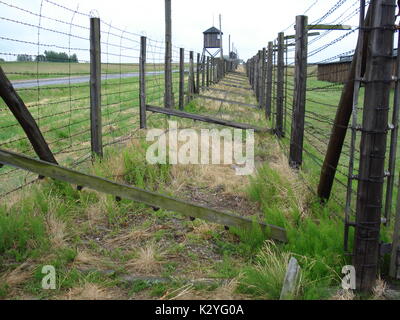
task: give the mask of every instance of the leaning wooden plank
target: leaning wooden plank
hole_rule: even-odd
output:
[[[249,107],[258,109],[258,106],[241,102],[219,98],[207,96],[202,95],[198,95],[198,98],[210,100],[219,101],[224,102],[230,104],[235,104],[237,105]]]
[[[23,129],[32,145],[34,150],[40,159],[53,163],[57,163],[55,158],[43,136],[35,120],[32,116],[25,104],[14,88],[1,67],[0,68],[0,95]]]
[[[248,219],[225,212],[222,212],[202,206],[190,203],[130,186],[121,184],[98,177],[82,173],[43,161],[34,159],[18,154],[0,149],[0,163],[42,175],[48,177],[91,189],[118,197],[122,199],[127,199],[146,204],[147,205],[179,213],[185,216],[197,218],[225,226],[246,229],[251,229],[254,223],[252,220]],[[270,238],[283,242],[287,242],[287,237],[284,229],[271,225],[260,222],[258,223]]]
[[[270,132],[270,129],[262,128],[254,126],[248,124],[238,123],[212,117],[194,114],[180,111],[176,110],[167,110],[163,108],[151,106],[147,105],[147,111],[155,113],[159,113],[167,115],[190,119],[203,122],[212,123],[225,126],[246,130],[253,130],[256,132]]]

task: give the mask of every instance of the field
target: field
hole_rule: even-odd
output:
[[[322,207],[314,194],[320,171],[319,160],[324,153],[332,124],[320,120],[333,119],[335,108],[340,96],[340,84],[334,91],[320,92],[329,84],[310,78],[307,108],[306,151],[304,168],[299,172],[290,170],[286,156],[290,130],[280,143],[272,134],[257,134],[255,148],[257,170],[251,177],[238,177],[231,165],[188,166],[148,165],[144,155],[149,144],[145,139],[145,132],[138,130],[138,79],[107,80],[103,85],[103,123],[106,154],[103,161],[78,163],[90,154],[89,109],[88,85],[71,88],[48,87],[37,90],[21,90],[20,94],[36,118],[58,160],[64,165],[109,179],[257,219],[286,228],[289,240],[288,244],[268,242],[256,226],[251,232],[233,229],[226,231],[223,227],[197,220],[189,221],[176,214],[162,210],[154,211],[146,206],[128,201],[118,202],[112,197],[87,190],[80,192],[70,185],[46,179],[10,195],[0,209],[0,229],[8,235],[0,240],[0,297],[16,299],[36,298],[43,299],[278,299],[289,258],[294,255],[301,262],[302,274],[294,299],[349,299],[340,289],[342,267],[350,261],[343,253],[343,205],[345,197],[343,186],[335,184],[335,200]],[[196,98],[185,107],[185,111],[261,126],[272,126],[265,119],[263,111]],[[4,105],[0,105],[2,111],[0,136],[1,148],[33,155],[21,130]],[[168,130],[168,120],[177,120],[180,128],[223,128],[195,122],[152,114],[148,127]],[[233,93],[218,93],[206,91],[201,94],[257,105],[253,91],[229,88]],[[148,77],[148,103],[163,106],[163,76]],[[40,290],[42,265],[54,265],[58,271],[56,291]],[[0,168],[3,192],[27,179],[27,175]],[[175,99],[177,99],[177,75],[174,75]],[[347,166],[348,158],[342,156],[341,165]],[[213,87],[228,90],[222,83]],[[345,177],[338,176],[339,181],[347,183]],[[240,77],[242,84],[248,86],[247,81]],[[370,298],[380,299],[379,292]],[[227,75],[233,80],[238,75]]]
[[[84,76],[90,75],[90,63],[64,63],[42,62],[38,63],[30,62],[0,62],[0,66],[8,76],[11,81],[16,81],[27,80],[59,78]],[[101,69],[103,74],[114,74],[135,73],[139,72],[139,64],[103,63]],[[159,64],[149,64],[146,71],[156,71],[162,69],[163,65]],[[177,64],[173,65],[174,70],[177,70]]]

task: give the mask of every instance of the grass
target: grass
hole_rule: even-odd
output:
[[[287,264],[291,257],[296,257],[302,270],[293,298],[309,300],[333,298],[339,290],[341,268],[349,262],[343,251],[343,238],[342,207],[332,201],[322,208],[304,181],[315,187],[320,167],[306,155],[303,171],[297,173],[289,168],[285,150],[287,138],[279,143],[271,136],[261,134],[256,137],[257,172],[249,178],[235,176],[232,166],[175,166],[146,164],[145,153],[148,145],[143,134],[131,137],[124,145],[107,148],[104,159],[91,165],[80,165],[79,170],[124,183],[227,210],[283,227],[287,230],[289,240],[287,244],[271,243],[255,224],[252,231],[235,230],[225,231],[223,227],[197,220],[192,222],[174,213],[161,210],[156,212],[141,204],[128,201],[116,202],[113,197],[86,190],[78,192],[74,186],[51,180],[41,181],[0,206],[0,230],[5,236],[0,239],[0,277],[6,285],[0,286],[0,296],[7,299],[20,299],[30,297],[42,299],[255,299],[279,299]],[[216,116],[265,127],[263,111],[196,99],[186,107],[187,111]],[[40,288],[41,266],[51,264],[57,268],[57,291],[45,292]],[[123,105],[128,109],[118,116],[128,127],[115,133],[116,137],[137,127],[137,119],[130,122],[124,116],[132,111],[131,105],[116,98],[116,111]],[[205,94],[254,104],[254,96],[243,90],[243,95],[231,97],[224,94],[209,92]],[[132,101],[138,84],[130,84],[128,79],[105,82],[132,91],[125,96]],[[150,118],[149,127],[166,128],[168,117],[158,116]],[[208,124],[194,123],[189,120],[179,120],[179,128],[209,128]],[[338,94],[317,97],[333,104]],[[328,130],[329,126],[315,120],[314,125],[317,130]],[[325,149],[316,150],[306,140],[306,147],[317,156]],[[24,98],[33,103],[37,97],[23,90]],[[53,99],[68,98],[70,93],[62,90]],[[122,277],[128,275],[139,276],[131,281],[124,281]],[[333,110],[319,112],[331,118]],[[308,109],[318,112],[317,105],[309,105]],[[69,107],[67,102],[59,106],[59,111]],[[192,284],[204,279],[208,280],[207,284]],[[160,91],[153,91],[155,101]],[[321,86],[320,82],[312,82],[313,86]],[[76,113],[77,117],[85,118],[84,114]],[[77,89],[74,95],[84,94]],[[21,146],[15,146],[17,151],[22,151]],[[33,114],[39,111],[32,106]],[[337,193],[339,198],[344,197],[343,193]],[[343,192],[335,185],[336,192]],[[75,140],[83,144],[86,140]]]

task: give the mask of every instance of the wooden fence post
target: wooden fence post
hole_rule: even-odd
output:
[[[173,106],[173,95],[172,74],[172,21],[171,4],[171,0],[165,0],[165,59],[165,108],[171,109]]]
[[[188,85],[189,93],[189,102],[193,100],[193,96],[195,91],[195,84],[194,65],[194,52],[192,51],[190,51],[190,55],[189,80],[189,87]]]
[[[284,136],[284,131],[283,122],[284,118],[283,114],[284,110],[284,79],[285,73],[284,50],[285,42],[284,38],[284,34],[282,31],[278,36],[278,46],[277,69],[277,105],[276,109],[277,113],[276,118],[276,135],[280,138]]]
[[[205,78],[206,80],[205,73],[205,56],[203,56],[202,59],[202,68],[201,66],[202,74],[202,87],[204,90],[205,84]]]
[[[90,18],[90,91],[91,113],[91,148],[93,156],[103,157],[102,132],[102,124],[101,101],[101,45],[100,18]]]
[[[26,134],[35,152],[41,160],[52,163],[57,164],[57,162],[46,141],[38,125],[24,102],[18,94],[0,66],[0,96],[4,101],[19,123]]]
[[[394,29],[387,26],[394,26],[395,20],[395,0],[376,0],[371,3],[372,9],[372,26],[368,45],[367,66],[365,77],[365,91],[361,140],[357,200],[353,263],[357,273],[356,281],[358,290],[364,292],[370,292],[375,285],[378,268],[380,233],[383,196],[383,190],[385,178],[385,163],[390,95],[391,88]]]
[[[140,86],[140,128],[143,129],[147,129],[146,103],[146,54],[147,38],[143,36],[141,38],[140,62],[139,70],[140,78],[139,76]]]
[[[259,50],[258,55],[258,62],[257,66],[258,72],[257,83],[257,93],[258,103],[259,107],[261,105],[262,97],[262,91],[264,87],[262,81],[263,73],[262,75],[263,67],[263,63],[262,59],[263,55],[262,56],[263,51],[261,50]]]
[[[304,127],[305,119],[306,90],[307,86],[307,67],[308,45],[308,16],[296,16],[296,41],[295,64],[295,76],[293,109],[292,130],[291,135],[289,163],[291,167],[297,169],[301,167],[303,159]]]
[[[266,56],[267,58],[266,48],[263,48],[262,55],[262,87],[261,96],[260,100],[261,100],[259,104],[261,109],[264,110],[265,110],[266,106],[265,101],[266,103],[266,79],[267,69]]]
[[[207,57],[206,70],[206,86],[209,87],[210,85],[210,57]]]
[[[266,84],[266,97],[265,106],[266,116],[269,120],[270,119],[272,110],[272,91],[273,71],[273,42],[269,42],[268,44],[267,59],[267,63]]]
[[[179,73],[180,71],[179,86],[179,108],[180,110],[184,110],[185,87],[185,50],[184,48],[180,48],[180,68]]]
[[[200,71],[201,73],[200,66],[201,68],[200,60],[201,56],[200,58],[200,53],[197,53],[197,66],[195,67],[197,67],[196,71],[197,69],[196,80],[196,88],[195,93],[198,94],[200,93]]]

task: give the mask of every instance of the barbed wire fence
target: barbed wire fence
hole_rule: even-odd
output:
[[[387,130],[370,129],[373,125],[366,125],[366,112],[371,109],[363,109],[370,101],[364,99],[365,94],[373,91],[373,84],[380,83],[398,88],[397,71],[398,65],[398,54],[393,48],[394,20],[386,25],[373,25],[370,16],[375,15],[377,6],[388,7],[385,20],[394,19],[395,2],[383,4],[379,1],[339,0],[320,17],[312,19],[304,15],[297,18],[295,23],[283,31],[287,32],[295,26],[296,35],[281,33],[265,48],[247,62],[247,71],[261,106],[265,109],[271,125],[294,168],[302,168],[300,174],[307,173],[304,182],[317,197],[327,199],[336,204],[338,213],[344,224],[344,246],[346,253],[353,257],[356,268],[362,275],[357,285],[364,289],[370,285],[373,273],[377,268],[377,249],[380,245],[379,230],[384,226],[384,232],[393,233],[390,223],[398,210],[393,199],[397,199],[399,181],[397,175],[400,164],[396,156],[398,147],[398,90],[391,91],[390,100],[392,117],[386,122]],[[384,79],[373,79],[373,75],[364,72],[371,67],[371,56],[366,54],[366,43],[372,36],[393,40],[387,44],[386,52],[393,50],[382,64],[387,73]],[[368,136],[386,135],[392,133],[388,143],[382,138],[368,159],[365,155]],[[398,261],[398,223],[394,231],[392,250],[392,268]],[[378,210],[377,221],[371,222],[363,216],[362,206],[367,210]],[[368,182],[376,187],[378,183],[385,192],[379,199],[380,189],[374,189],[376,193],[365,194]],[[382,85],[375,95],[390,91]],[[376,113],[383,110],[389,114],[389,107],[382,105]],[[388,168],[384,173],[376,171],[377,166]],[[374,241],[377,245],[372,250],[367,249]],[[315,0],[313,6],[323,4]],[[381,163],[377,165],[376,158],[380,158]],[[375,203],[363,204],[376,199]],[[303,27],[304,34],[298,31]],[[313,12],[309,7],[306,12]],[[358,17],[359,23],[354,25]]]
[[[26,7],[19,6],[10,1],[0,1],[1,12],[0,17],[2,49],[0,53],[1,65],[18,94],[22,98],[38,125],[57,161],[62,165],[73,168],[91,159],[91,93],[90,88],[91,66],[90,48],[91,34],[90,19],[99,15],[95,12],[84,13],[77,8],[69,8],[51,0],[42,0]],[[104,148],[125,143],[129,140],[142,137],[144,133],[140,131],[139,80],[140,39],[142,35],[100,19],[101,71],[101,102],[102,144]],[[165,42],[147,38],[146,82],[147,94],[147,104],[164,107],[164,86]],[[4,103],[0,101],[0,147],[30,156],[35,156],[34,150],[19,123]],[[0,197],[4,197],[34,183],[38,178],[33,174],[3,166],[0,170]],[[173,85],[174,93],[179,91],[179,48],[174,46],[172,59]],[[161,116],[153,114],[148,116],[148,121]],[[189,64],[189,51],[185,56],[185,65]],[[186,88],[185,96],[190,95]],[[185,73],[186,79],[188,75],[187,69]]]

